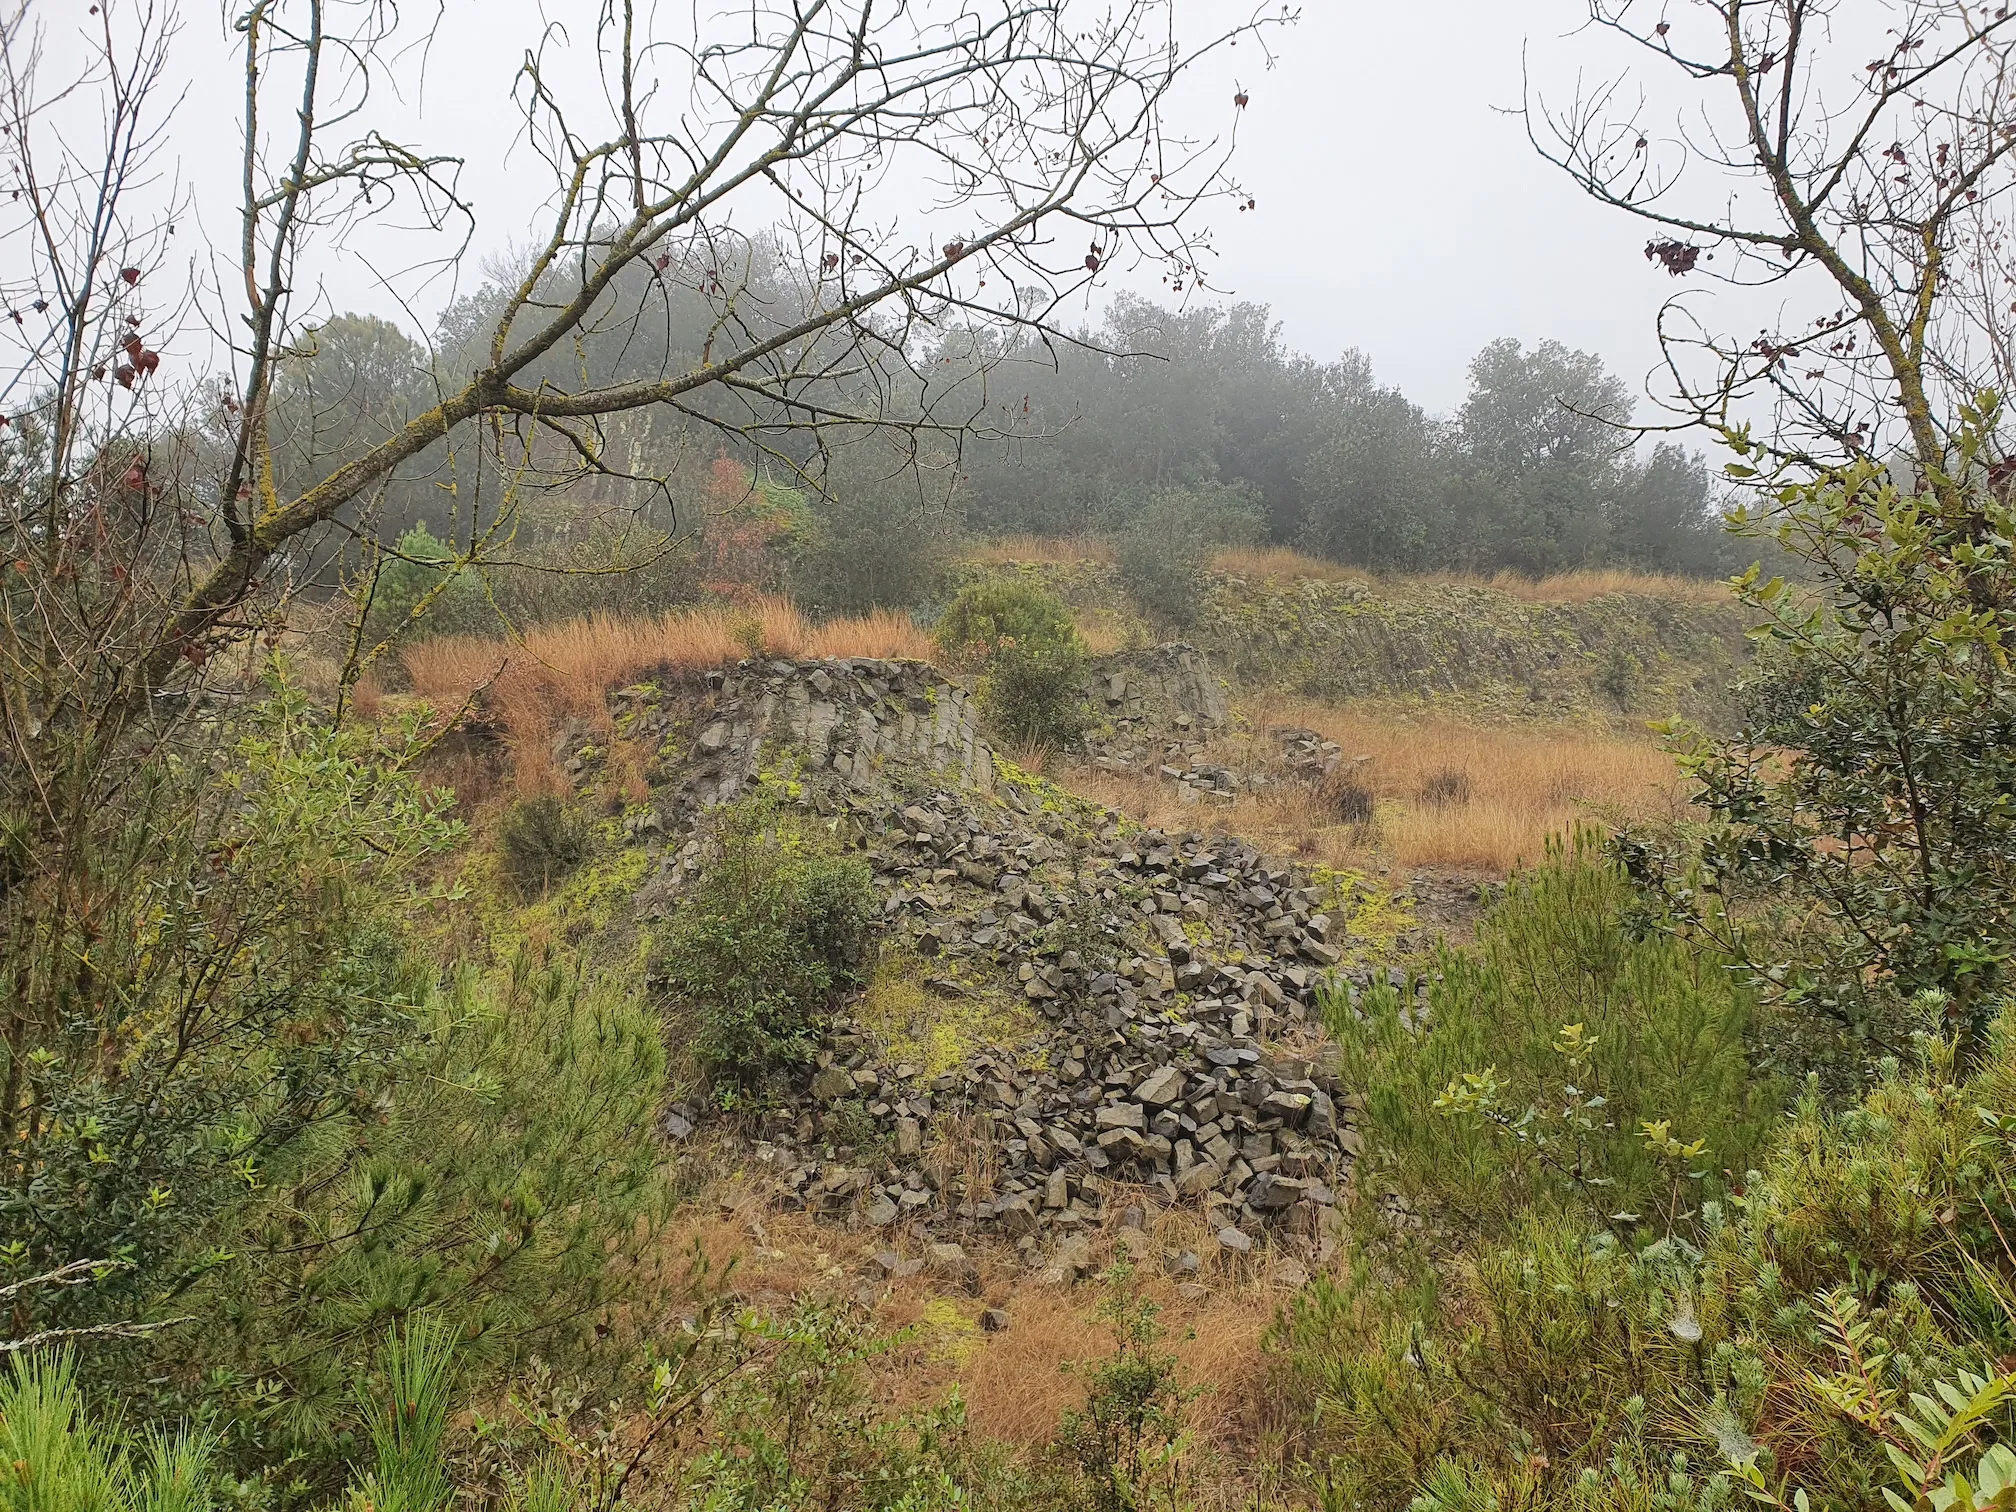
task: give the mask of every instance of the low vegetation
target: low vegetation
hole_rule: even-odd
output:
[[[1087,673],[1085,649],[1068,610],[1054,595],[1020,578],[985,579],[964,587],[949,605],[937,628],[938,641],[952,661],[977,673],[981,703],[994,729],[1008,740],[1035,747],[1068,747],[1080,738],[1091,719],[1082,687]]]
[[[1602,856],[1600,838],[1587,831],[1540,866],[1516,876],[1481,925],[1473,947],[1438,950],[1425,965],[1420,994],[1380,983],[1353,1000],[1339,992],[1327,1006],[1349,1084],[1363,1089],[1368,1159],[1360,1178],[1396,1195],[1440,1230],[1469,1239],[1508,1235],[1533,1215],[1565,1215],[1631,1235],[1671,1233],[1677,1217],[1739,1185],[1783,1097],[1749,1066],[1750,1043],[1766,1031],[1748,990],[1720,962],[1660,936],[1634,938],[1624,921],[1632,899],[1622,868]]]
[[[603,97],[528,63],[522,125],[573,193],[421,333],[313,305],[313,237],[402,203],[418,237],[461,223],[449,160],[376,134],[418,62],[391,8],[261,0],[233,33],[249,97],[240,205],[158,198],[159,86],[185,72],[166,8],[96,5],[86,51],[42,48],[35,5],[0,18],[14,372],[0,462],[0,1512],[1862,1512],[2016,1508],[2016,532],[2008,417],[1971,365],[2008,349],[2006,312],[1979,279],[2016,152],[2016,22],[1952,3],[1877,8],[1868,53],[1814,45],[1800,0],[1748,0],[1727,29],[1647,16],[1635,38],[1743,128],[1703,201],[1678,141],[1584,108],[1527,119],[1583,190],[1655,221],[1644,276],[1834,280],[1841,313],[1794,332],[1699,336],[1664,372],[1701,417],[1772,404],[1770,433],[1721,428],[1722,473],[1667,435],[1622,445],[1632,400],[1596,357],[1551,342],[1488,341],[1452,414],[1431,418],[1352,353],[1323,363],[1289,350],[1264,307],[1110,297],[1080,332],[1051,324],[1064,302],[1146,256],[1194,280],[1182,212],[1230,187],[1214,154],[1148,165],[1210,44],[1171,52],[1161,0],[1031,5],[991,30],[961,6],[600,7]],[[854,221],[842,184],[950,155],[934,248]],[[175,287],[169,234],[240,226],[246,277]],[[973,705],[918,669],[764,667],[767,658],[931,658],[969,684]],[[816,222],[758,231],[734,197],[782,183]],[[171,339],[188,308],[237,335],[227,352]],[[100,106],[110,156],[50,133]],[[1026,231],[1093,219],[1089,255]],[[642,61],[709,88],[632,88]],[[1592,35],[1642,25],[1603,0]]]
[[[710,851],[701,879],[683,899],[668,928],[657,967],[673,1002],[688,1018],[687,1046],[701,1074],[724,1105],[763,1087],[772,1077],[810,1063],[835,995],[868,979],[871,924],[880,905],[865,862],[838,852],[828,832],[761,795],[726,807],[715,814],[708,831]]]

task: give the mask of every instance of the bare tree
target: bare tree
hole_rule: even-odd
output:
[[[275,455],[274,404],[330,310],[317,294],[317,257],[360,227],[403,227],[414,267],[454,268],[476,229],[454,159],[382,133],[373,101],[418,83],[430,37],[402,34],[393,0],[242,0],[235,21],[244,120],[236,206],[191,205],[166,158],[182,33],[172,0],[105,0],[59,13],[80,34],[49,37],[54,7],[10,0],[0,20],[0,344],[0,824],[0,1208],[31,1213],[57,1143],[78,1163],[142,1142],[144,1119],[125,1127],[52,1102],[54,1077],[119,1102],[143,1031],[160,1078],[273,1043],[295,978],[280,970],[239,991],[265,934],[315,968],[319,906],[288,894],[284,865],[248,875],[231,724],[203,713],[244,684],[242,650],[276,629],[321,556],[369,534],[373,508],[403,464],[425,463],[456,510],[457,568],[506,557],[516,523],[510,482],[532,471],[604,508],[609,489],[651,493],[670,467],[653,414],[801,463],[835,438],[879,430],[943,452],[983,415],[991,330],[1064,338],[1052,315],[1090,284],[1145,259],[1196,276],[1199,206],[1237,193],[1226,167],[1242,96],[1227,85],[1225,133],[1192,142],[1164,120],[1173,89],[1200,58],[1289,18],[1256,14],[1184,50],[1170,0],[749,0],[716,9],[601,0],[570,54],[558,28],[531,32],[513,90],[522,157],[550,174],[511,214],[534,227],[529,251],[452,313],[457,340],[414,369],[418,397],[388,413],[377,394],[339,396],[362,416],[353,453],[320,470]],[[403,864],[422,818],[393,805],[363,818],[337,868]],[[236,233],[206,259],[190,232],[226,221]],[[411,754],[347,760],[367,785]]]
[[[1590,0],[1591,26],[1629,41],[1692,96],[1675,130],[1660,132],[1625,78],[1580,90],[1565,108],[1528,107],[1527,126],[1537,148],[1594,198],[1649,223],[1646,257],[1676,277],[1709,278],[1778,298],[1776,322],[1751,336],[1715,330],[1683,293],[1660,312],[1669,402],[1686,421],[1731,424],[1759,397],[1772,410],[1771,443],[1781,457],[1824,462],[1907,447],[1951,508],[1962,508],[1963,484],[1945,475],[1957,403],[2009,381],[2009,199],[2016,120],[2010,11],[1956,0],[1692,0],[1675,4]]]

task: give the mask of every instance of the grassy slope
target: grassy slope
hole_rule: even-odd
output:
[[[1270,690],[1325,702],[1372,699],[1491,720],[1558,720],[1590,715],[1636,722],[1674,714],[1711,722],[1727,714],[1724,690],[1743,653],[1743,618],[1712,585],[1611,575],[1518,585],[1449,578],[1388,579],[1295,575],[1292,554],[1275,561],[1228,558],[1224,565],[1271,568],[1268,576],[1213,572],[1197,621],[1184,633],[1237,688],[1250,694]],[[969,563],[971,572],[1018,571],[1039,578],[1083,616],[1095,645],[1154,639],[1154,629],[1113,608],[1127,599],[1117,573],[1106,561],[1088,559]]]

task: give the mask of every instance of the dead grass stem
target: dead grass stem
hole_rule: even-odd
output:
[[[1536,579],[1507,571],[1489,577],[1463,574],[1434,574],[1401,580],[1428,586],[1484,587],[1528,602],[1582,604],[1603,596],[1625,594],[1703,605],[1733,603],[1725,581],[1664,574],[1647,574],[1624,569],[1585,569],[1550,575]]]

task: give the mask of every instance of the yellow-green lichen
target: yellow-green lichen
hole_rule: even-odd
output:
[[[956,981],[962,993],[949,997],[926,987],[927,963],[905,951],[890,950],[882,957],[854,1014],[860,1023],[882,1042],[887,1060],[915,1065],[926,1078],[947,1074],[985,1050],[1015,1049],[1033,1040],[1040,1027],[1026,1005],[1014,998],[1005,983]]]

